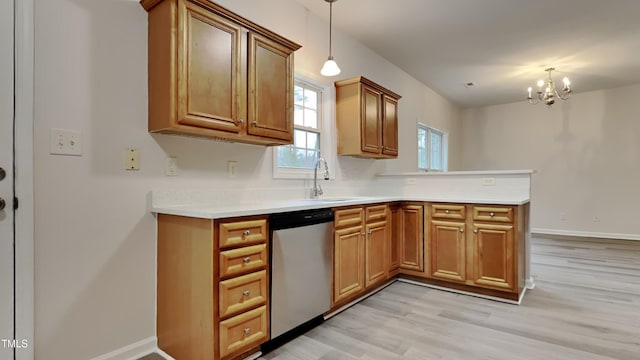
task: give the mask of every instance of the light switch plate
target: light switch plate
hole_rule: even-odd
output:
[[[81,132],[74,130],[59,129],[53,128],[50,131],[50,154],[57,155],[61,155],[82,156],[82,139]]]

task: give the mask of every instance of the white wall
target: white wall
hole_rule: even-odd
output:
[[[559,101],[549,109],[541,104],[533,106],[524,101],[510,104],[464,110],[462,117],[462,167],[466,170],[483,169],[536,169],[538,173],[533,175],[532,198],[532,230],[560,233],[633,238],[640,239],[640,224],[637,220],[637,205],[640,201],[640,120],[640,84],[627,87],[572,95],[569,101]]]
[[[136,1],[107,0],[35,0],[36,35],[35,62],[35,119],[34,150],[35,164],[36,358],[73,360],[92,358],[155,335],[155,244],[153,216],[147,211],[147,199],[151,189],[179,188],[248,189],[257,187],[279,189],[290,188],[296,194],[305,195],[308,184],[300,180],[271,180],[271,149],[257,146],[220,143],[207,140],[150,134],[146,131],[147,113],[147,14]],[[338,31],[334,31],[334,54],[343,71],[339,79],[362,74],[403,96],[400,105],[400,156],[398,160],[380,161],[345,158],[337,159],[337,180],[326,185],[328,189],[367,191],[378,171],[415,171],[415,120],[438,121],[436,126],[451,131],[451,168],[456,168],[460,119],[456,107],[362,45]],[[296,55],[296,71],[330,86],[333,79],[322,79],[317,74],[327,54],[327,24],[309,13],[292,0],[225,0],[220,3],[248,18],[303,45]],[[53,156],[48,153],[50,128],[79,129],[83,136],[83,157]],[[126,147],[139,148],[141,156],[141,171],[124,171],[124,151]],[[178,156],[180,177],[164,177],[164,160],[167,155]],[[239,160],[239,175],[233,179],[226,179],[226,160]]]

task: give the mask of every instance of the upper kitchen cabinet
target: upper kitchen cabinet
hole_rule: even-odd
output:
[[[336,116],[338,140],[338,154],[352,156],[368,158],[396,158],[398,154],[398,101],[401,96],[363,77],[357,77],[335,82],[336,92]]]
[[[148,12],[148,41],[149,131],[154,132],[211,138],[219,140],[267,145],[291,144],[293,140],[293,54],[300,46],[214,3],[204,0],[142,0],[141,4]]]

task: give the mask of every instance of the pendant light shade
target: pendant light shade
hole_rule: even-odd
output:
[[[330,4],[330,9],[329,44],[329,54],[328,58],[325,62],[320,72],[324,76],[334,76],[340,74],[341,70],[335,61],[332,55],[332,4],[338,0],[324,0]]]
[[[334,60],[332,56],[330,56],[325,62],[321,70],[321,75],[326,76],[334,76],[340,74],[341,70],[337,64]]]

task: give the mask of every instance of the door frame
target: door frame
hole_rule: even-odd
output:
[[[14,115],[16,124],[15,133],[15,162],[17,171],[15,173],[15,195],[19,200],[19,206],[15,214],[15,275],[16,279],[15,300],[15,339],[27,339],[28,347],[16,350],[16,360],[33,360],[35,352],[34,346],[35,312],[34,290],[35,286],[34,239],[34,157],[33,144],[34,126],[34,0],[14,0],[15,51],[15,111]]]

